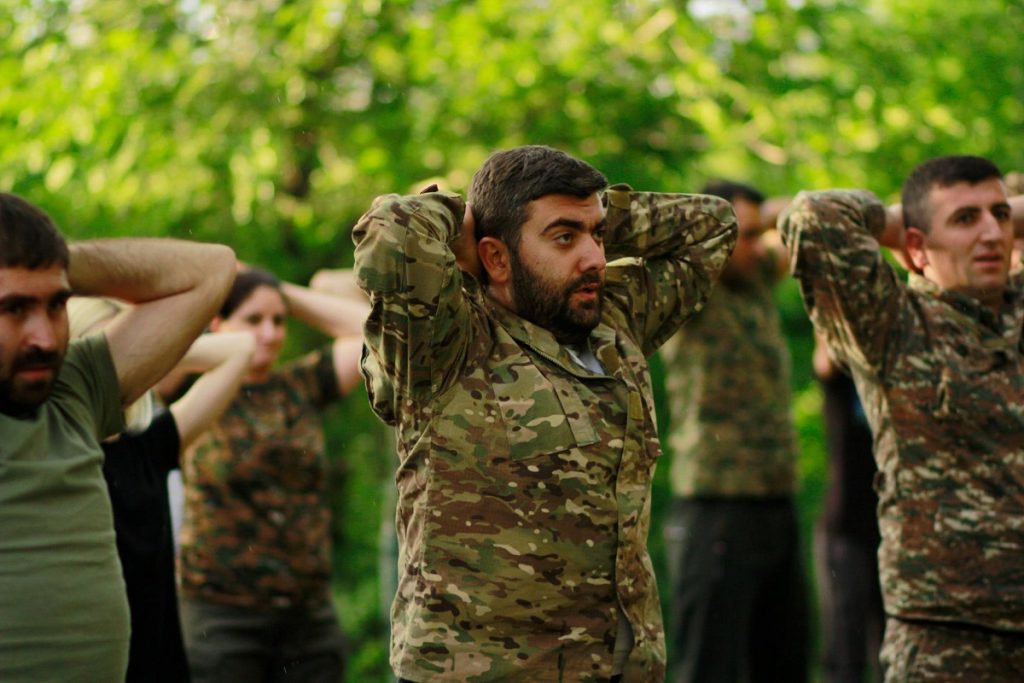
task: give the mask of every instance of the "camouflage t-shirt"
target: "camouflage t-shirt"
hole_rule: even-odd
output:
[[[705,300],[735,241],[735,218],[728,203],[713,197],[635,193],[622,186],[608,191],[607,255],[626,259],[608,267],[602,321],[591,335],[590,346],[606,373],[599,375],[579,365],[551,334],[493,302],[471,278],[462,274],[448,245],[460,229],[465,204],[458,196],[444,193],[381,197],[355,227],[356,274],[371,299],[364,372],[375,411],[396,426],[400,463],[398,474],[399,587],[392,609],[391,663],[398,675],[416,681],[606,681],[611,673],[620,604],[632,625],[636,643],[623,672],[625,681],[660,681],[664,672],[664,640],[655,580],[647,550],[651,480],[659,452],[647,358]]]
[[[827,335],[830,351],[852,371],[874,434],[881,536],[880,570],[887,613],[905,618],[968,623],[996,629],[1024,631],[1024,369],[1021,331],[1024,323],[1024,299],[1019,278],[1010,283],[999,315],[975,300],[914,275],[905,284],[881,256],[876,239],[885,226],[884,207],[872,194],[860,190],[799,194],[781,223],[782,236],[791,250],[804,301],[816,327]]]
[[[185,517],[181,534],[180,573],[182,594],[211,602],[249,607],[318,606],[328,597],[330,572],[330,515],[326,499],[324,440],[319,411],[339,395],[329,347],[282,366],[263,384],[246,384],[218,422],[197,440],[184,458]]]
[[[772,293],[775,269],[774,259],[765,259],[755,277],[746,283],[720,283],[712,293],[705,308],[683,327],[662,349],[671,416],[670,443],[672,447],[671,486],[674,495],[684,497],[780,497],[793,495],[797,487],[796,467],[797,451],[790,396],[790,360]]]

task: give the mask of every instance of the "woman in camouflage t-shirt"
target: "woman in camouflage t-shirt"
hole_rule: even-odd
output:
[[[339,681],[342,668],[341,633],[330,599],[330,517],[326,497],[324,437],[320,421],[321,409],[357,386],[366,304],[286,283],[265,272],[252,270],[240,273],[211,329],[215,331],[251,330],[257,343],[250,370],[235,400],[214,427],[198,440],[184,461],[185,511],[180,560],[183,630],[194,681],[275,680],[275,675],[303,681]],[[285,324],[290,314],[335,338],[327,347],[275,367],[286,335]]]

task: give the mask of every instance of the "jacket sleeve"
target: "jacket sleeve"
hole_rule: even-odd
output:
[[[648,357],[680,327],[683,322],[704,305],[735,245],[737,230],[734,211],[726,200],[706,195],[672,194],[636,192],[624,185],[610,187],[606,195],[608,210],[605,242],[606,256],[609,262],[606,273],[606,305],[611,306],[620,323],[632,331]]]
[[[816,328],[825,333],[830,348],[839,361],[879,376],[885,373],[891,362],[886,353],[895,347],[889,341],[907,322],[908,311],[906,287],[895,271],[883,258],[877,240],[885,228],[885,210],[883,204],[870,192],[858,190],[835,190],[826,192],[800,193],[781,218],[779,224],[782,238],[790,252],[792,272],[798,280],[805,307]]]
[[[459,234],[465,205],[459,195],[438,192],[411,196],[388,195],[378,198],[354,228],[355,272],[358,283],[370,298],[371,312],[365,324],[365,343],[362,368],[373,409],[386,422],[394,424],[403,404],[408,401],[420,403],[428,400],[458,374],[468,344],[470,325],[470,306],[462,287],[462,275],[449,244]]]

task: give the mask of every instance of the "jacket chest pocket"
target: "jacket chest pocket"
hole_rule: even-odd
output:
[[[538,455],[555,453],[595,443],[598,439],[587,408],[580,396],[572,377],[555,375],[549,378],[533,362],[525,360],[498,368],[492,374],[493,390],[506,431],[510,457],[515,460],[530,458]]]

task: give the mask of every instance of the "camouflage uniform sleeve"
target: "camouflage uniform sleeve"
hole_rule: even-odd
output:
[[[886,341],[899,332],[906,301],[906,290],[894,269],[883,259],[877,240],[885,228],[885,207],[872,193],[860,190],[835,190],[823,192],[800,193],[780,219],[780,234],[790,253],[792,271],[799,283],[805,306],[815,327],[826,334],[830,349],[841,362],[877,375],[884,374],[888,362],[887,349],[895,348]]]
[[[469,332],[469,305],[462,287],[462,275],[449,244],[459,234],[465,203],[457,194],[439,192],[402,197],[389,195],[378,198],[354,228],[355,272],[358,283],[370,298],[371,312],[365,325],[365,345],[362,365],[372,406],[385,422],[394,423],[402,401],[429,399],[457,376]]]
[[[728,201],[707,195],[671,194],[635,192],[625,185],[614,185],[605,193],[608,208],[605,247],[609,263],[606,281],[606,302],[615,307],[621,318],[620,322],[633,331],[645,354],[649,356],[680,327],[683,322],[704,305],[735,244],[737,233],[735,214]]]

